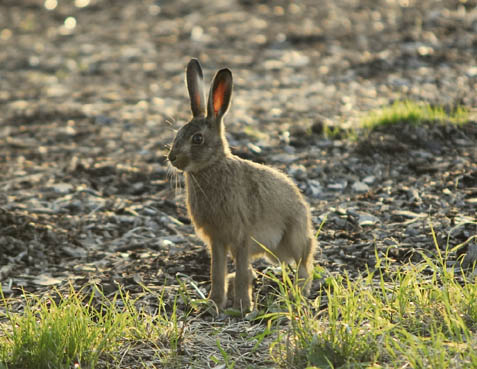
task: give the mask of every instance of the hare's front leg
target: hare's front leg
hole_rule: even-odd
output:
[[[239,245],[235,251],[235,258],[236,270],[234,284],[234,308],[239,309],[244,312],[251,311],[252,305],[252,283],[254,274],[249,263],[249,244],[245,242],[241,245]]]
[[[225,307],[226,301],[226,273],[227,263],[226,265],[227,250],[221,243],[215,242],[211,242],[211,290],[209,295],[209,299],[213,300],[217,305],[221,309]]]

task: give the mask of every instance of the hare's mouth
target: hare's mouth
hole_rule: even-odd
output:
[[[188,165],[189,164],[189,160],[186,158],[178,156],[171,158],[169,158],[170,163],[177,169],[184,171]]]

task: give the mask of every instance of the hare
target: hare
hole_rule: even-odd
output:
[[[206,103],[202,69],[197,59],[191,59],[186,69],[186,82],[191,102],[192,120],[181,128],[177,133],[168,156],[170,163],[176,168],[184,172],[186,186],[187,208],[197,233],[211,248],[211,289],[209,297],[221,309],[225,307],[227,296],[226,270],[227,266],[227,255],[230,250],[236,266],[234,286],[234,307],[246,312],[252,309],[252,284],[254,273],[250,263],[253,258],[263,255],[285,262],[295,261],[298,267],[298,275],[305,294],[309,292],[312,277],[315,240],[313,236],[310,211],[296,185],[285,175],[276,169],[241,158],[232,154],[225,136],[223,119],[229,107],[232,90],[232,72],[226,68],[218,71],[212,82],[206,109]]]

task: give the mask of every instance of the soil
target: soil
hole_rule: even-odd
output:
[[[167,285],[172,296],[179,288],[180,281],[193,282],[204,296],[209,288],[209,254],[194,232],[185,208],[182,177],[171,172],[165,157],[175,132],[190,116],[183,71],[190,57],[200,58],[208,82],[216,69],[227,65],[233,71],[235,84],[232,106],[226,120],[228,138],[235,154],[280,168],[294,179],[310,203],[316,230],[325,221],[318,237],[321,246],[315,261],[330,273],[347,273],[352,277],[376,265],[376,255],[389,255],[397,264],[422,261],[422,254],[436,255],[431,228],[442,250],[465,244],[447,255],[452,263],[475,242],[477,210],[477,3],[473,1],[372,1],[336,0],[291,2],[278,0],[160,1],[122,2],[109,0],[73,1],[6,0],[0,3],[0,280],[4,296],[14,298],[26,291],[41,294],[57,289],[97,284],[107,293],[115,293],[119,284],[132,293],[141,293],[143,284],[155,292]],[[355,140],[343,135],[325,136],[323,125],[347,129],[355,127],[366,112],[404,98],[441,105],[450,110],[461,104],[470,111],[468,124],[461,126],[428,122],[417,126],[402,123],[360,133]],[[269,266],[260,260],[255,266],[262,271]],[[266,290],[258,280],[257,287],[264,295]]]

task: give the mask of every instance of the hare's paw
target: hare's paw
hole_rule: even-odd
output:
[[[252,309],[251,294],[247,293],[245,294],[240,294],[243,296],[235,296],[233,306],[234,309],[238,310],[244,314],[252,311]]]
[[[220,291],[211,290],[210,294],[209,295],[209,300],[213,301],[217,306],[220,310],[224,309],[225,305],[226,305],[227,297],[224,291]]]
[[[241,276],[242,278],[236,276],[234,280],[234,286],[233,307],[243,313],[249,313],[252,309],[252,285],[254,273],[250,268],[247,274]]]

